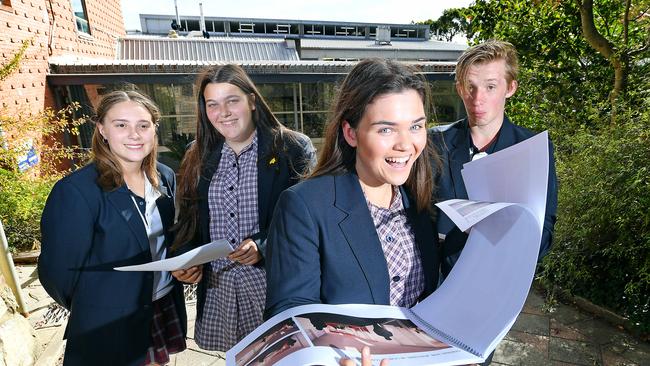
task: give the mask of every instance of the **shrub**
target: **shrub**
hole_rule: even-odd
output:
[[[39,227],[40,217],[47,197],[56,179],[30,178],[25,174],[0,168],[0,219],[4,226],[11,252],[36,249],[40,243],[40,231]]]
[[[647,333],[650,329],[649,306],[650,274],[650,112],[645,111],[617,126],[607,127],[596,133],[581,129],[565,141],[564,150],[569,153],[560,154],[557,166],[560,183],[558,215],[554,247],[543,263],[542,279],[548,287],[559,286],[595,303],[609,308],[629,318],[640,332]]]
[[[36,249],[40,246],[40,217],[48,195],[55,181],[67,172],[61,169],[62,163],[71,160],[79,161],[85,157],[72,147],[63,145],[60,138],[64,134],[76,134],[78,125],[82,123],[82,119],[73,119],[69,116],[78,109],[78,105],[74,104],[57,112],[47,109],[35,114],[25,112],[13,114],[0,110],[0,215],[11,252]],[[19,169],[18,162],[32,148],[39,153],[39,161],[36,166],[25,170]]]

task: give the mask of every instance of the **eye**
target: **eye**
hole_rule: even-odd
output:
[[[143,129],[147,129],[152,125],[148,122],[144,122],[146,123],[140,123],[138,126],[139,128],[145,130]]]
[[[227,104],[232,105],[237,103],[240,101],[237,99],[231,99],[227,101]]]
[[[117,123],[116,122],[115,127],[119,128],[123,128],[127,125],[124,123]]]
[[[377,131],[381,134],[390,134],[392,131],[393,130],[389,127],[385,127],[381,128]]]
[[[488,85],[487,89],[490,90],[494,90],[496,89],[496,85]]]
[[[418,131],[424,128],[424,126],[420,123],[416,124],[415,124],[411,126],[411,130],[414,131]]]

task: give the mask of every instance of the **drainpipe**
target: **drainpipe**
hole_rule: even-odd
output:
[[[25,317],[29,317],[23,298],[21,289],[17,279],[18,277],[15,271],[13,260],[9,251],[8,245],[1,219],[0,222],[0,271],[5,278],[15,297],[18,305],[19,312]]]

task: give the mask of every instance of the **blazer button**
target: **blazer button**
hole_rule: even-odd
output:
[[[397,275],[392,278],[393,282],[397,282],[401,280],[401,277]]]

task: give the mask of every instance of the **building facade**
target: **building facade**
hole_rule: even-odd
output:
[[[120,0],[2,0],[0,7],[0,50],[4,64],[20,49],[23,41],[29,42],[24,58],[20,63],[19,68],[0,83],[0,105],[3,109],[3,113],[13,113],[19,111],[37,112],[46,107],[55,107],[59,104],[48,85],[49,61],[55,57],[114,59],[116,51],[115,45],[118,38],[124,36],[125,32]]]

